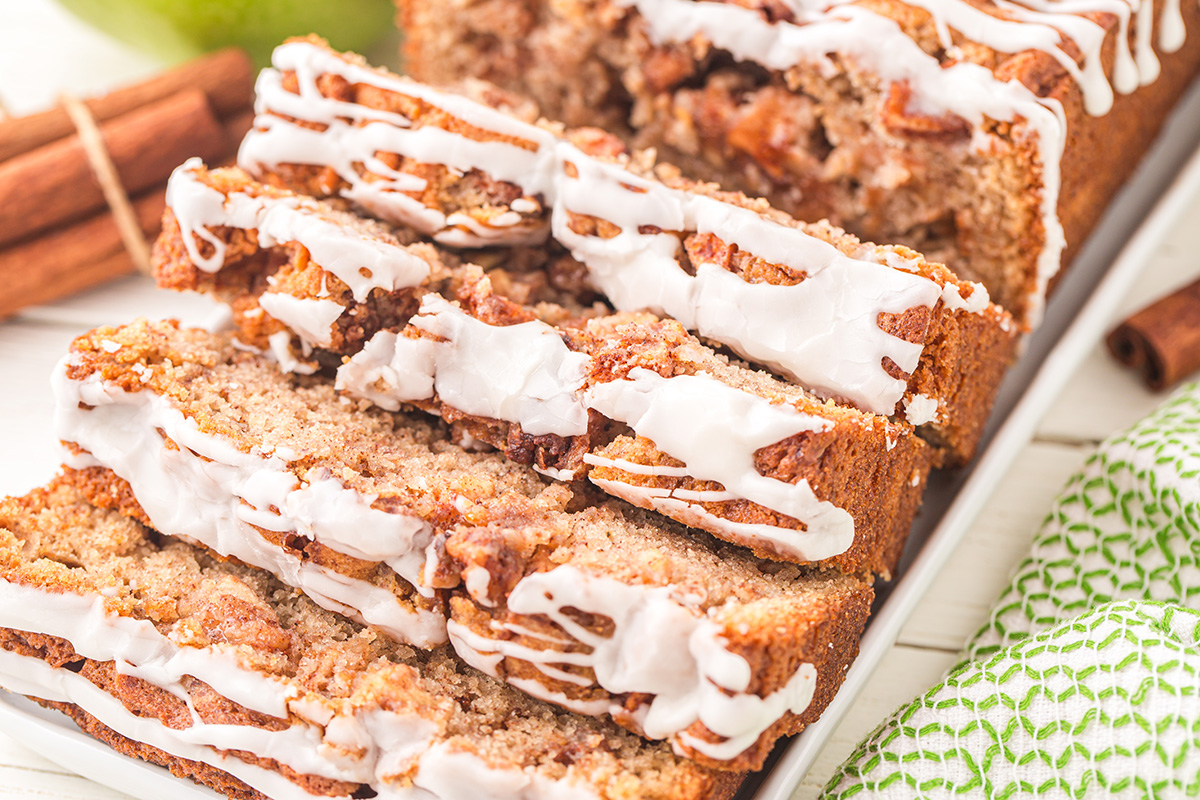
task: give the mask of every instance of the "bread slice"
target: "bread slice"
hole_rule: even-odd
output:
[[[489,280],[475,272],[460,287],[461,308],[434,294],[423,299],[421,311],[400,334],[381,333],[337,371],[339,389],[393,410],[407,403],[443,416],[459,432],[497,447],[514,460],[533,464],[543,474],[570,480],[585,477],[606,492],[772,558],[834,566],[851,573],[889,574],[895,567],[923,493],[932,453],[908,425],[815,399],[804,390],[721,356],[688,334],[678,322],[643,313],[601,316],[553,327],[536,319],[533,311],[494,295]]]
[[[311,373],[324,365],[338,365],[341,355],[357,353],[376,332],[401,327],[416,312],[421,297],[429,291],[452,295],[467,269],[480,270],[452,251],[421,242],[411,230],[356,216],[337,198],[319,200],[255,181],[239,168],[209,169],[193,158],[176,169],[168,180],[167,207],[153,257],[156,281],[161,288],[205,292],[230,306],[241,343],[273,354],[287,370]],[[580,292],[555,288],[564,285],[578,286],[580,266],[553,248],[521,248],[474,255],[487,266],[490,279],[503,288],[505,297],[529,305],[548,304],[541,315],[602,313],[581,303]]]
[[[123,515],[90,507],[75,489],[59,481],[24,497],[0,500],[0,685],[65,712],[87,732],[121,752],[158,763],[229,796],[246,800],[417,795],[438,798],[497,796],[625,799],[638,798],[731,798],[742,775],[706,769],[600,719],[582,717],[529,698],[460,663],[446,647],[424,652],[398,643],[321,608],[261,571],[217,559],[201,549],[163,537]]]
[[[455,530],[441,542],[460,586],[451,592],[449,632],[454,648],[470,664],[532,694],[583,713],[607,713],[622,725],[652,738],[669,737],[676,751],[710,767],[760,769],[778,737],[798,732],[821,716],[858,651],[858,639],[873,597],[864,582],[833,571],[819,572],[746,559],[732,548],[707,546],[689,536],[663,536],[654,516],[623,513],[609,501],[573,515],[568,528],[559,520],[513,528],[502,523]]]
[[[585,268],[584,292],[598,290],[620,311],[648,310],[676,318],[699,335],[718,342],[825,397],[838,398],[869,412],[906,417],[943,451],[949,463],[962,463],[974,453],[1002,374],[1012,356],[1016,332],[1007,314],[988,302],[987,291],[906,249],[865,244],[826,224],[804,225],[760,202],[687,180],[644,153],[628,154],[616,138],[588,129],[569,133],[549,124],[531,124],[476,101],[367,68],[359,59],[334,53],[317,40],[296,40],[276,50],[277,69],[265,71],[259,83],[258,117],[239,154],[239,164],[258,178],[305,193],[343,197],[383,219],[410,225],[442,242],[458,246],[529,244],[528,227],[536,221]]]
[[[452,643],[469,661],[544,699],[614,719],[710,766],[736,770],[760,766],[773,741],[813,720],[835,692],[855,652],[873,593],[863,578],[766,562],[698,533],[646,515],[587,489],[551,482],[494,452],[472,452],[448,440],[439,425],[339,398],[327,379],[282,373],[268,359],[235,347],[230,337],[143,321],[121,328],[99,329],[78,339],[55,379],[59,434],[76,453],[66,478],[93,502],[123,512],[157,529],[273,572],[326,608],[351,614],[398,638],[433,648],[445,635],[448,614]],[[648,641],[684,636],[686,645],[644,660]],[[538,591],[566,585],[558,605]],[[528,648],[555,651],[540,662]],[[532,595],[538,606],[521,606]]]

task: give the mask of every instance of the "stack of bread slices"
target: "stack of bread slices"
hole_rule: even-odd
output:
[[[819,717],[855,656],[877,581],[893,575],[931,469],[969,461],[1014,348],[1015,325],[982,288],[902,247],[868,245],[825,223],[803,224],[759,201],[696,182],[597,129],[568,129],[538,119],[525,102],[478,82],[438,91],[305,39],[284,43],[258,81],[257,118],[233,169],[187,162],[174,173],[155,261],[160,286],[209,293],[232,309],[232,325],[221,333],[148,320],[79,337],[52,377],[67,465],[51,486],[0,504],[0,685],[58,709],[119,751],[162,764],[234,798],[728,798],[778,741]]]

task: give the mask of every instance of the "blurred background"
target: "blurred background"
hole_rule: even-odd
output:
[[[260,67],[266,64],[271,48],[288,36],[315,32],[330,40],[335,48],[362,52],[375,64],[397,68],[399,36],[393,23],[394,9],[391,0],[60,0],[0,0],[0,104],[10,117],[47,109],[62,90],[86,96],[146,78],[167,66],[230,44],[247,49]]]

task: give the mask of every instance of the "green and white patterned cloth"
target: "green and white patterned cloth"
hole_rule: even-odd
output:
[[[823,798],[1014,798],[1018,797],[1071,798],[1098,796],[1173,798],[1200,794],[1200,613],[1177,605],[1119,600],[1024,640],[984,661],[970,662],[953,671],[945,681],[894,714],[860,746],[825,788]]]
[[[967,646],[964,661],[941,683],[893,714],[857,748],[826,786],[822,798],[1074,798],[1095,797],[1164,798],[1200,796],[1200,510],[1200,386],[1188,385],[1136,426],[1105,441],[1064,490],[987,623]]]
[[[1065,487],[1035,539],[1030,555],[1018,566],[1010,584],[993,609],[989,622],[977,633],[963,655],[969,660],[987,656],[1040,630],[1115,599],[1143,599],[1177,603],[1190,608],[1200,608],[1200,383],[1182,388],[1150,415],[1129,429],[1106,440]]]

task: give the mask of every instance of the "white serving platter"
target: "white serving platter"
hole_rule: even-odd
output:
[[[1021,449],[1029,442],[1040,419],[1081,362],[1100,340],[1117,308],[1166,233],[1200,191],[1200,84],[1196,85],[1180,105],[1154,149],[1126,188],[1116,197],[1050,302],[1046,323],[1026,342],[1025,353],[1004,382],[980,456],[970,469],[933,476],[896,581],[879,589],[876,607],[856,660],[839,692],[819,721],[775,750],[767,769],[749,779],[736,800],[788,800],[897,637],[901,628]],[[219,800],[217,793],[171,775],[167,770],[119,754],[83,734],[67,718],[0,689],[0,730],[17,734],[22,742],[61,767],[141,800]]]

